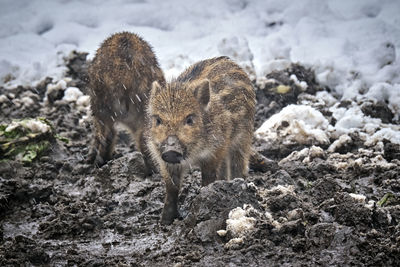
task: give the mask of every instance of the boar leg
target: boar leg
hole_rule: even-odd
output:
[[[229,179],[229,171],[227,169],[230,164],[228,156],[226,149],[222,148],[216,152],[214,157],[209,160],[200,163],[200,166],[202,174],[202,186],[205,186],[217,180],[222,180]]]
[[[88,155],[88,162],[94,162],[96,165],[101,166],[107,161],[111,159],[114,148],[115,138],[115,131],[113,127],[113,122],[110,117],[110,120],[104,120],[95,117],[94,122],[95,135],[91,150]]]
[[[202,178],[202,186],[206,186],[211,183],[215,181],[217,178],[217,169],[214,162],[205,162],[200,165]]]
[[[172,165],[168,167],[163,164],[160,169],[162,175],[164,179],[166,186],[166,196],[164,202],[164,207],[162,213],[161,219],[161,223],[167,225],[171,224],[179,215],[178,210],[178,198],[180,186],[180,183],[182,175],[182,169]]]
[[[229,155],[227,155],[227,157],[222,161],[221,165],[218,169],[217,180],[228,180],[228,182],[231,178],[231,160]]]
[[[137,131],[136,136],[136,141],[137,151],[139,151],[142,153],[145,165],[145,174],[144,172],[145,177],[150,176],[154,173],[158,172],[157,171],[155,166],[151,158],[147,145],[145,141],[145,137],[143,131]]]
[[[250,151],[251,145],[247,144],[245,142],[232,149],[230,154],[231,160],[231,172],[232,178],[244,178],[246,177],[248,173],[248,168]]]

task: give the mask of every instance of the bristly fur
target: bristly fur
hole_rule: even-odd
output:
[[[163,223],[170,223],[177,215],[177,201],[180,184],[174,181],[180,181],[183,174],[172,169],[162,158],[160,149],[170,135],[176,137],[186,153],[182,162],[175,165],[183,165],[179,170],[184,170],[184,163],[197,164],[201,167],[202,175],[202,184],[206,185],[218,179],[227,179],[246,176],[247,174],[252,141],[255,106],[255,93],[249,78],[241,68],[227,57],[219,57],[198,62],[189,68],[176,79],[164,86],[155,83],[152,90],[148,108],[149,127],[147,141],[152,156],[159,166],[167,187],[167,193],[162,218]],[[194,122],[189,126],[185,122],[189,115]]]
[[[114,34],[105,40],[97,51],[95,56],[89,68],[89,81],[91,100],[91,108],[93,117],[95,136],[91,151],[88,158],[89,162],[94,162],[99,165],[110,159],[113,152],[113,148],[116,132],[115,134],[114,123],[120,122],[126,125],[132,132],[136,142],[136,148],[144,154],[147,168],[147,175],[152,167],[144,141],[143,133],[145,126],[145,109],[147,105],[152,83],[156,81],[163,85],[165,84],[164,74],[160,68],[156,57],[149,44],[136,34],[125,32]]]

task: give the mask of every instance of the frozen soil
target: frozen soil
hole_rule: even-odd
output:
[[[229,181],[218,181],[201,189],[200,172],[194,167],[184,179],[180,196],[180,218],[168,227],[159,224],[165,191],[163,181],[158,173],[144,179],[142,155],[134,150],[125,131],[121,131],[114,158],[101,168],[86,164],[84,160],[92,137],[90,121],[82,119],[88,112],[77,107],[75,103],[62,100],[62,93],[53,95],[45,102],[46,85],[52,81],[48,79],[34,88],[0,89],[0,94],[8,98],[1,103],[0,122],[8,122],[12,119],[41,116],[51,121],[59,134],[71,140],[68,144],[55,140],[49,152],[30,165],[23,165],[16,161],[0,162],[0,266],[48,266],[112,266],[116,265],[147,266],[308,266],[312,265],[333,266],[396,266],[400,261],[400,150],[398,145],[386,141],[383,148],[363,147],[355,137],[336,153],[328,153],[326,146],[316,157],[312,153],[296,156],[292,153],[310,147],[294,146],[270,150],[260,142],[255,143],[256,149],[276,162],[264,173],[251,171],[248,178]],[[284,107],[320,90],[330,90],[317,85],[312,72],[299,65],[293,65],[290,69],[270,75],[278,82],[290,86],[289,95],[276,93],[267,86],[257,86],[257,125]],[[255,219],[254,227],[239,237],[228,231],[225,236],[217,234],[217,230],[225,230],[230,210],[246,205],[252,205],[247,215]],[[78,86],[85,93],[85,57],[78,53],[69,64],[71,79],[68,86]],[[381,102],[379,107],[365,107],[365,112],[391,121],[392,116]],[[288,78],[292,72],[312,86],[304,93]],[[19,100],[27,96],[34,101],[28,106]],[[379,157],[385,160],[385,164],[371,159]],[[328,112],[321,111],[333,123]],[[281,160],[290,154],[288,160]]]

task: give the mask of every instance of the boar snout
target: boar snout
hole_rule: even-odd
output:
[[[174,151],[170,150],[162,154],[162,159],[167,162],[175,164],[180,163],[183,158],[182,154],[176,151]]]
[[[183,159],[183,150],[177,137],[175,136],[169,136],[166,141],[165,143],[162,147],[162,152],[161,156],[164,161],[168,163],[172,163],[175,164],[180,163]]]

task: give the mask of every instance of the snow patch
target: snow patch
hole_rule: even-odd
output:
[[[249,208],[253,208],[249,205],[244,205],[243,209],[239,207],[238,207],[234,209],[229,212],[229,219],[226,220],[227,227],[227,231],[231,232],[233,236],[237,237],[244,236],[249,233],[253,231],[256,221],[256,219],[252,217],[248,217],[249,212]]]
[[[2,94],[1,96],[0,94],[0,104],[10,101],[9,100],[7,96]]]
[[[90,103],[90,96],[88,95],[81,95],[81,97],[80,95],[76,101],[76,103],[78,106],[85,107],[89,107]]]
[[[376,146],[370,149],[360,149],[354,154],[349,152],[345,154],[334,153],[328,154],[326,161],[329,164],[340,170],[341,169],[346,169],[350,168],[354,169],[365,168],[375,168],[378,166],[383,169],[390,169],[396,167],[396,164],[387,162],[387,161],[383,156],[383,144],[379,145],[377,144]]]
[[[330,145],[327,151],[329,152],[333,152],[337,151],[337,150],[345,145],[350,143],[352,140],[352,139],[349,135],[345,134],[343,135],[342,135]]]
[[[366,199],[366,196],[359,194],[351,193],[349,194],[350,196],[351,197],[357,201],[361,203],[365,203]]]
[[[36,133],[44,133],[49,132],[51,131],[51,127],[45,123],[37,119],[26,119],[24,120],[18,121],[14,121],[8,125],[6,129],[5,130],[6,132],[10,132],[17,128],[21,127],[29,129],[31,132]]]
[[[227,232],[227,230],[219,230],[218,229],[217,234],[222,237],[226,236]]]
[[[272,189],[267,190],[267,192],[272,193],[279,192],[281,194],[289,194],[293,195],[295,194],[294,190],[294,186],[292,185],[282,186],[284,185],[278,185],[271,188]]]
[[[286,163],[294,161],[302,161],[303,163],[307,163],[311,162],[314,158],[325,158],[326,156],[325,152],[324,151],[321,147],[315,146],[310,147],[312,148],[305,148],[299,151],[294,151],[286,157],[277,163],[281,166]]]
[[[392,85],[388,83],[377,83],[372,86],[369,90],[365,96],[366,98],[375,100],[375,102],[377,101],[386,102],[388,103],[388,107],[390,108],[394,115],[394,119],[398,121],[400,114],[400,84],[396,84]]]
[[[65,91],[66,87],[67,89],[67,84],[70,80],[70,78],[66,78],[59,80],[55,83],[51,83],[47,85],[46,90],[45,97],[44,99],[45,103],[48,103],[51,95],[57,95],[58,93],[58,91]]]
[[[294,74],[293,74],[289,76],[290,80],[294,81],[294,83],[300,87],[302,91],[306,91],[306,90],[308,87],[307,83],[304,81],[299,81],[296,75]]]
[[[377,128],[380,122],[380,119],[377,119],[366,117],[361,110],[360,107],[355,105],[347,109],[340,107],[338,109],[336,105],[329,110],[333,112],[333,116],[337,121],[335,127],[334,137],[338,137],[343,134],[347,134],[352,133],[364,128],[365,125],[369,124],[369,127],[373,126]]]
[[[25,96],[20,99],[20,100],[23,104],[23,105],[27,107],[31,106],[36,102],[33,99],[27,96]]]
[[[63,79],[61,81],[60,79],[57,83],[53,84],[48,84],[46,90],[46,94],[49,94],[53,92],[53,91],[64,90],[67,88],[67,80]]]
[[[217,230],[217,234],[224,237],[228,233],[230,233],[232,237],[225,245],[225,248],[230,248],[236,245],[243,243],[244,239],[247,235],[255,230],[255,225],[257,220],[253,217],[249,216],[250,212],[258,212],[250,205],[244,203],[243,208],[238,207],[230,211],[228,217],[226,221],[226,230]]]
[[[268,211],[266,211],[264,215],[265,215],[266,220],[272,224],[270,225],[273,225],[275,229],[279,230],[282,226],[282,224],[278,221],[273,218],[272,214]]]
[[[376,203],[375,205],[376,202],[372,200],[366,201],[366,196],[360,194],[350,193],[349,192],[349,196],[353,198],[356,201],[362,204],[364,204],[364,208],[365,207],[371,210],[375,207]]]
[[[377,118],[372,118],[368,116],[365,116],[360,107],[356,103],[352,102],[351,106],[347,108],[341,107],[339,103],[336,104],[329,109],[332,113],[332,115],[337,121],[334,127],[330,128],[331,138],[337,139],[330,147],[328,151],[330,152],[335,151],[344,144],[350,141],[348,135],[352,133],[359,133],[360,137],[364,142],[364,145],[371,146],[386,139],[393,143],[400,144],[400,125],[382,123],[381,119]]]
[[[266,121],[262,125],[259,129],[257,129],[255,134],[257,138],[261,139],[268,143],[271,143],[279,141],[284,144],[291,144],[295,143],[300,144],[329,144],[329,133],[327,132],[330,128],[329,123],[319,111],[309,106],[301,105],[289,105],[281,110],[279,113],[272,116]]]
[[[83,96],[83,93],[78,89],[80,88],[74,87],[68,87],[65,91],[62,100],[64,100],[70,102],[75,102],[77,101],[79,97]]]
[[[391,142],[396,144],[400,144],[400,127],[396,126],[391,126],[393,127],[383,128],[377,131],[371,136],[367,138],[366,145],[374,145],[379,142],[385,139],[390,141]]]
[[[368,203],[365,204],[365,207],[371,210],[376,206],[376,202],[372,200],[369,200]]]

